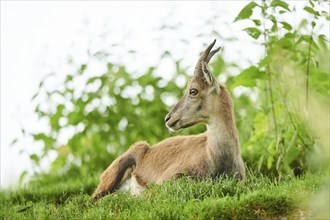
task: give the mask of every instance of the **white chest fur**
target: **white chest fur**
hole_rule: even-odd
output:
[[[139,184],[136,179],[135,175],[133,174],[125,181],[122,184],[119,188],[119,191],[127,191],[131,193],[133,195],[139,195],[144,189],[144,187]]]

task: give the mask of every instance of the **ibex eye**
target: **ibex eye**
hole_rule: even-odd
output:
[[[195,96],[198,94],[198,90],[196,89],[191,89],[189,93],[190,95]]]

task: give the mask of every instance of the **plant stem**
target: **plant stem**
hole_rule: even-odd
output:
[[[312,44],[313,36],[312,38],[313,30],[312,33],[310,37],[310,41],[308,51],[307,67],[306,74],[306,98],[305,96],[306,100],[306,112],[308,109],[308,101],[309,85],[309,81],[310,69],[310,65],[311,49]]]
[[[271,75],[270,66],[268,63],[266,66],[266,71],[268,78],[268,87],[270,98],[272,112],[272,116],[274,124],[276,135],[276,139],[278,136],[278,132],[276,116],[275,112],[274,103],[273,93],[272,84],[272,80]],[[264,31],[263,33],[265,45],[265,56],[269,55],[268,54],[268,50],[269,50],[267,43],[267,32],[265,22],[267,14],[266,10],[267,8],[267,6],[265,0],[263,0],[263,7],[262,11],[263,17],[263,25]]]
[[[269,85],[268,85],[270,97],[272,112],[272,113],[274,124],[276,134],[276,138],[278,135],[277,122],[276,117],[274,105],[274,100],[273,96],[272,83],[271,73],[269,64],[267,64],[267,68],[268,82]],[[266,45],[266,49],[267,51],[267,47]]]
[[[278,85],[280,96],[282,100],[283,105],[289,117],[291,123],[294,129],[294,131],[297,131],[298,133],[298,137],[301,141],[303,145],[307,148],[308,148],[308,146],[305,142],[304,140],[299,133],[298,130],[297,126],[294,121],[291,113],[288,107],[289,106],[287,102],[286,103],[286,98],[281,88],[283,88],[279,85],[279,81],[278,83],[277,81]],[[293,107],[295,115],[298,115],[298,113],[295,107],[294,103],[291,103]]]
[[[308,103],[309,85],[310,70],[311,52],[313,39],[314,29],[316,24],[315,22],[317,18],[316,14],[314,14],[314,18],[312,22],[311,23],[312,28],[311,33],[309,40],[308,55],[307,63],[306,78],[306,111],[308,114]],[[311,7],[314,8],[314,4],[313,4],[310,2]]]

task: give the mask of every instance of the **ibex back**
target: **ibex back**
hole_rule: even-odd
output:
[[[142,190],[153,184],[158,184],[164,181],[184,175],[188,175],[201,179],[210,177],[213,178],[223,174],[241,180],[245,179],[245,170],[243,161],[241,157],[240,146],[233,113],[233,105],[229,94],[225,87],[216,80],[208,66],[208,63],[214,54],[220,50],[220,48],[210,51],[215,43],[215,39],[212,44],[207,47],[200,57],[196,65],[193,79],[189,82],[184,95],[165,118],[166,125],[170,130],[175,131],[192,126],[198,123],[205,123],[207,126],[207,132],[198,135],[188,136],[177,136],[166,139],[151,147],[145,142],[138,142],[131,146],[128,151],[119,157],[105,170],[100,179],[100,183],[93,195],[94,199],[100,198],[108,193],[112,193],[117,190],[128,190],[133,194],[137,194]]]

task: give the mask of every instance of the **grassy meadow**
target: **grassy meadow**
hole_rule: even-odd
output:
[[[106,196],[95,202],[91,199],[91,195],[98,182],[97,174],[88,177],[48,176],[33,182],[24,188],[12,192],[6,191],[1,191],[1,206],[0,219],[256,219],[275,218],[298,219],[308,219],[320,217],[320,213],[315,213],[316,209],[311,205],[316,192],[321,191],[327,180],[322,174],[307,174],[300,178],[289,177],[281,180],[255,175],[250,173],[245,183],[239,183],[230,179],[207,180],[199,181],[186,177],[176,181],[172,181],[159,185],[155,185],[138,196],[132,196],[127,193],[118,192],[114,194]]]
[[[31,101],[35,108],[34,113],[41,122],[45,122],[47,128],[40,130],[22,128],[22,137],[31,139],[40,146],[40,153],[32,153],[35,146],[27,146],[23,138],[18,137],[12,141],[13,147],[19,147],[32,161],[35,172],[23,171],[19,182],[26,182],[26,176],[33,176],[33,180],[15,190],[0,190],[0,219],[204,219],[329,219],[329,155],[330,57],[328,29],[330,18],[328,11],[330,1],[298,1],[266,0],[261,1],[244,1],[238,15],[228,15],[229,26],[225,21],[225,17],[216,9],[204,12],[201,21],[204,28],[196,30],[196,36],[185,37],[179,35],[178,29],[184,29],[186,23],[178,21],[169,24],[166,18],[158,29],[154,27],[155,40],[149,43],[158,49],[153,51],[125,50],[129,42],[122,38],[118,41],[113,40],[112,32],[105,28],[101,40],[90,39],[90,42],[102,42],[102,48],[91,44],[85,54],[88,59],[82,61],[68,54],[67,72],[62,77],[57,67],[41,80]],[[91,196],[99,181],[99,176],[108,165],[137,141],[144,140],[152,145],[176,134],[170,133],[164,124],[164,118],[176,102],[184,95],[184,86],[191,78],[199,52],[213,39],[217,39],[217,45],[224,47],[209,64],[215,78],[227,88],[231,95],[234,106],[234,113],[244,161],[248,169],[246,182],[240,183],[224,178],[199,181],[187,177],[152,186],[139,196],[132,196],[126,193],[118,192],[93,202]],[[239,32],[231,26],[242,23],[242,30],[263,55],[255,61],[242,58],[240,52],[234,61],[233,49],[239,48],[238,52],[250,49],[241,38],[235,36]],[[131,64],[122,54],[128,54],[135,63],[141,64],[145,53],[150,53],[157,59],[140,69]],[[197,134],[206,131],[203,124],[182,130],[179,135]],[[192,45],[200,45],[193,60],[186,56]],[[222,8],[230,1],[218,1]],[[43,170],[42,164],[50,163],[49,169]],[[223,35],[222,29],[227,29],[231,36]],[[56,80],[58,87],[50,87]],[[163,71],[163,66],[168,66],[170,70]],[[172,45],[165,48],[156,45]],[[105,48],[107,38],[110,46]],[[157,36],[166,36],[159,41]],[[296,6],[297,1],[301,7]]]

